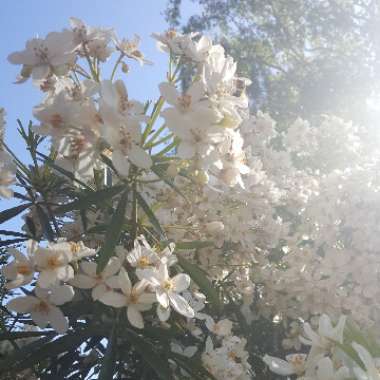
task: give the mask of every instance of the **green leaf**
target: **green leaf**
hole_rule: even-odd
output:
[[[86,339],[92,335],[92,331],[88,331],[84,330],[63,336],[40,346],[38,349],[30,349],[23,351],[25,353],[20,357],[19,352],[30,345],[25,346],[19,351],[17,351],[15,357],[12,355],[3,361],[0,361],[0,372],[5,369],[6,364],[18,371],[29,368],[45,359],[49,357],[55,357],[70,350],[75,349],[83,343]]]
[[[36,210],[39,218],[40,223],[43,229],[43,233],[45,238],[50,241],[54,241],[54,232],[51,227],[49,218],[47,214],[45,212],[42,207],[37,204],[36,206]]]
[[[88,209],[91,205],[96,204],[100,204],[111,198],[115,196],[125,189],[125,185],[117,185],[119,186],[110,187],[102,189],[98,191],[94,191],[88,192],[84,195],[80,195],[78,200],[72,202],[65,205],[60,206],[54,210],[57,214],[61,214],[75,210],[81,210]]]
[[[116,330],[115,325],[108,340],[106,352],[104,358],[103,356],[102,364],[99,376],[99,380],[109,380],[113,379],[114,371],[115,367],[116,351],[115,342],[116,344]]]
[[[47,331],[18,331],[2,333],[0,335],[0,341],[7,340],[11,340],[11,341],[19,339],[30,338],[30,337],[49,336],[54,336],[58,334],[53,330],[49,330]]]
[[[4,247],[7,246],[12,245],[23,242],[29,240],[25,238],[20,238],[18,239],[12,239],[4,240],[0,240],[0,247]]]
[[[23,233],[18,232],[14,231],[2,230],[0,230],[0,235],[9,236],[13,236],[17,237],[26,238],[26,239],[30,238],[29,236]]]
[[[1,224],[10,219],[16,216],[25,210],[29,207],[30,207],[31,203],[26,203],[28,204],[25,204],[17,206],[11,208],[0,212],[0,224]]]
[[[219,293],[210,281],[202,270],[196,265],[191,263],[187,260],[179,255],[177,255],[178,262],[185,272],[188,273],[195,283],[199,286],[201,291],[206,295],[208,301],[213,308],[216,312],[220,312],[221,308]]]
[[[105,266],[114,252],[114,250],[119,241],[120,237],[123,227],[125,217],[125,213],[128,199],[128,191],[125,191],[122,195],[120,199],[116,210],[113,216],[105,236],[105,240],[103,245],[100,250],[97,260],[98,265],[97,268],[98,273],[102,271]]]
[[[130,329],[125,329],[125,333],[130,343],[132,343],[133,347],[149,365],[156,373],[161,380],[169,380],[173,379],[172,373],[168,364],[167,359],[159,355],[155,348],[152,344]]]
[[[165,239],[165,233],[162,228],[159,222],[154,213],[141,195],[137,192],[136,191],[136,196],[138,203],[141,207],[148,218],[150,222],[156,231],[159,235],[161,239]]]

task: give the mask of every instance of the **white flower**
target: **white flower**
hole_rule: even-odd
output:
[[[8,60],[13,64],[20,64],[30,68],[32,76],[34,80],[41,80],[46,78],[52,74],[59,75],[66,74],[70,65],[73,65],[75,60],[75,55],[74,51],[76,47],[73,40],[73,33],[68,30],[64,30],[61,32],[53,32],[48,34],[45,39],[37,38],[32,39],[27,42],[25,50],[13,53],[8,56]]]
[[[118,50],[124,55],[139,62],[141,64],[139,65],[148,64],[152,64],[152,62],[145,59],[143,54],[142,53],[138,48],[140,41],[140,37],[136,34],[133,39],[129,40],[124,38],[121,40],[115,37],[114,40],[117,50]]]
[[[119,284],[122,294],[117,292],[111,291],[107,292],[100,296],[99,301],[107,305],[119,308],[122,307],[127,307],[127,316],[130,323],[135,327],[141,329],[145,326],[141,312],[148,310],[152,307],[153,302],[157,300],[153,293],[148,293],[145,291],[148,284],[147,280],[138,281],[133,287],[127,272],[124,268],[121,268],[118,276]]]
[[[68,328],[68,323],[62,312],[57,306],[61,305],[72,300],[74,295],[74,291],[72,287],[67,285],[63,285],[59,286],[55,286],[50,289],[43,289],[36,287],[34,291],[35,295],[33,296],[27,296],[17,297],[8,302],[7,308],[18,313],[30,313],[33,320],[40,328],[45,328],[49,322],[51,325],[57,332],[62,334],[66,332]]]
[[[92,297],[94,301],[99,300],[106,292],[110,291],[114,288],[118,288],[118,277],[114,275],[120,270],[121,266],[121,262],[119,258],[112,256],[109,260],[102,272],[97,273],[97,264],[93,262],[89,262],[83,261],[80,263],[80,267],[83,273],[76,274],[74,278],[70,283],[74,286],[83,289],[92,289]]]
[[[221,117],[220,113],[215,110],[207,99],[203,99],[204,93],[202,82],[194,82],[187,92],[183,95],[179,94],[175,87],[169,83],[160,83],[160,89],[161,95],[169,104],[173,106],[165,109],[161,113],[168,127],[176,136],[180,138],[180,143],[178,147],[178,156],[185,159],[189,159],[197,155],[204,157],[210,154],[213,150],[212,144],[217,143],[223,140],[224,129],[214,125],[219,122]]]
[[[235,76],[237,66],[232,57],[228,56],[226,58],[224,48],[220,45],[214,45],[210,50],[205,65],[203,65],[202,79],[205,85],[209,95],[222,94],[229,93],[234,86],[233,83]]]
[[[129,175],[129,161],[141,168],[148,169],[152,166],[152,161],[150,157],[140,145],[141,137],[140,122],[146,119],[143,113],[143,107],[140,103],[128,100],[127,92],[123,82],[119,80],[114,83],[104,80],[101,85],[100,113],[104,123],[101,132],[103,137],[111,146],[113,150],[112,155],[112,162],[119,173],[125,176]]]
[[[167,52],[171,51],[173,53],[178,55],[183,54],[184,50],[182,49],[187,45],[189,40],[191,37],[182,34],[178,34],[175,30],[169,30],[161,34],[156,33],[152,33],[152,37],[157,40],[157,45],[158,49],[162,51]]]
[[[209,330],[210,331],[219,336],[226,336],[231,334],[232,324],[231,320],[225,319],[221,320],[216,323],[215,322],[212,318],[208,316],[205,321],[206,326]]]
[[[34,257],[34,253],[35,247],[36,242],[30,240],[27,245],[27,255],[22,254],[21,252],[16,249],[12,248],[8,248],[8,252],[14,257],[13,261],[2,268],[2,273],[7,280],[6,287],[9,289],[11,289],[28,284],[33,280],[35,271]]]
[[[67,135],[70,130],[74,127],[78,118],[80,110],[80,105],[77,103],[70,100],[64,92],[60,92],[58,95],[53,97],[52,101],[46,102],[34,108],[33,115],[40,121],[41,125],[35,128],[37,133],[43,135],[49,135],[53,137],[57,137],[62,138],[62,136]]]
[[[196,62],[204,62],[207,57],[209,52],[212,47],[212,43],[211,39],[205,36],[201,36],[201,38],[197,42],[192,40],[188,43],[184,49],[184,55],[192,60]]]
[[[177,293],[184,291],[189,287],[191,279],[187,274],[180,273],[172,278],[169,277],[168,268],[166,264],[160,264],[159,269],[142,271],[141,275],[147,280],[148,280],[155,290],[157,299],[161,308],[158,308],[158,315],[161,321],[167,320],[170,314],[170,305],[179,313],[189,318],[194,318],[194,310],[189,305],[185,298]]]
[[[324,314],[320,316],[319,322],[318,333],[314,332],[308,322],[304,324],[304,333],[305,337],[301,336],[300,335],[300,339],[303,344],[312,346],[309,355],[310,359],[318,356],[318,355],[326,353],[330,351],[335,342],[343,343],[343,334],[346,318],[345,316],[341,316],[336,326],[333,326],[331,320],[327,315]]]
[[[380,380],[380,369],[379,371],[380,365],[380,359],[374,359],[368,351],[362,346],[355,342],[351,344],[352,346],[359,356],[365,367],[365,371],[358,367],[354,367],[354,372],[358,379],[359,380]]]
[[[325,357],[320,360],[319,361],[317,365],[316,376],[317,380],[341,380],[348,379],[350,374],[349,369],[343,366],[337,369],[335,369],[332,361],[329,357]]]
[[[74,36],[74,42],[78,45],[80,45],[78,52],[81,56],[87,55],[98,59],[103,62],[106,61],[113,51],[113,49],[108,45],[114,36],[114,32],[113,29],[108,29],[96,28],[88,26],[82,21],[78,18],[70,17],[70,23]]]
[[[267,364],[270,370],[274,373],[285,376],[291,375],[295,374],[299,376],[305,372],[306,368],[306,361],[307,355],[303,354],[291,354],[286,356],[286,361],[279,358],[268,355],[263,356],[263,361]]]
[[[129,263],[132,267],[136,268],[136,275],[140,278],[141,269],[142,270],[149,268],[154,267],[160,262],[160,258],[156,251],[151,248],[143,237],[134,241],[134,248],[127,254],[126,258]]]
[[[57,243],[48,243],[47,247],[38,247],[34,255],[35,259],[36,268],[40,273],[37,282],[41,288],[47,288],[55,284],[59,281],[68,281],[74,277],[74,271],[70,263],[73,259],[73,253],[69,244],[65,242],[59,242]]]

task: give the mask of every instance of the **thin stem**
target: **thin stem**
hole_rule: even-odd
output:
[[[113,80],[116,73],[116,71],[124,56],[124,55],[125,54],[121,53],[118,59],[115,64],[111,74],[110,80],[112,81]]]

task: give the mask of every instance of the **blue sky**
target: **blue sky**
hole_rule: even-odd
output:
[[[42,100],[42,93],[33,86],[31,81],[17,85],[13,83],[21,67],[12,65],[7,60],[7,56],[14,51],[23,50],[26,40],[38,36],[43,37],[51,31],[58,31],[69,26],[69,17],[74,16],[80,18],[88,24],[93,26],[114,27],[119,37],[131,37],[136,33],[142,38],[141,50],[149,60],[153,61],[155,65],[141,67],[137,64],[131,63],[131,71],[125,79],[130,97],[143,101],[156,98],[158,94],[157,85],[165,79],[167,64],[167,56],[156,49],[155,41],[149,36],[153,32],[161,32],[168,28],[163,15],[167,0],[53,0],[2,0],[1,4],[0,19],[0,33],[1,37],[0,50],[0,107],[5,107],[7,114],[7,120],[6,141],[21,160],[28,160],[28,155],[16,130],[17,126],[16,119],[20,118],[26,126],[32,115],[32,108]],[[196,10],[190,1],[184,1],[184,13],[188,15]],[[14,202],[0,200],[0,211],[8,207]]]

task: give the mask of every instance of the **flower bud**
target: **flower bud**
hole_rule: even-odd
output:
[[[122,62],[121,67],[122,72],[126,74],[129,72],[129,66],[124,62]]]

